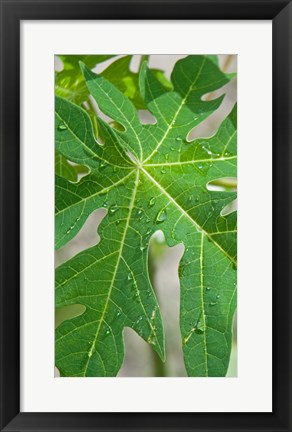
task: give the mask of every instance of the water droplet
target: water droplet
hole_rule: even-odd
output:
[[[181,136],[177,136],[175,140],[178,142],[182,141],[182,137]]]
[[[219,293],[218,295],[217,293],[216,299],[219,299],[220,297]]]
[[[151,232],[151,228],[148,228],[146,232],[146,235],[149,235]]]
[[[122,312],[121,313],[121,309],[118,309],[116,313],[116,317],[119,317],[120,316]]]
[[[165,159],[167,162],[169,155],[169,154],[165,154]]]
[[[195,330],[197,333],[201,333],[205,331],[204,325],[202,321],[198,320],[196,326]]]
[[[165,208],[160,210],[156,217],[156,221],[157,223],[161,223],[165,221],[167,218],[167,213]]]
[[[92,347],[88,353],[88,357],[90,358],[96,351],[96,350],[95,346],[92,346]]]
[[[108,164],[104,162],[102,162],[99,166],[99,167],[101,170],[105,168]]]
[[[139,215],[143,214],[142,213],[142,210],[140,208],[137,213]]]
[[[149,202],[148,205],[149,207],[153,207],[155,203],[155,197],[152,197]]]
[[[63,131],[67,130],[67,127],[63,122],[59,124],[58,129],[59,131]]]
[[[212,154],[212,153],[207,147],[203,146],[202,147],[202,148],[207,154],[211,156]]]
[[[191,195],[188,199],[189,203],[190,202],[192,201],[192,197]]]
[[[110,328],[108,327],[106,331],[106,335],[109,335],[110,333]]]
[[[150,222],[150,218],[148,217],[146,217],[146,220],[145,220],[147,224]]]
[[[136,325],[137,324],[143,319],[143,316],[139,316],[136,321]]]
[[[117,220],[116,223],[116,225],[119,225],[121,221],[119,220]]]
[[[103,196],[107,194],[108,193],[108,189],[106,189],[100,192],[99,193],[100,196]]]
[[[109,201],[104,201],[103,206],[103,207],[107,207],[109,203],[107,202]]]
[[[147,340],[147,342],[153,345],[156,345],[155,337],[152,335],[150,335]]]
[[[217,302],[211,301],[210,304],[210,306],[214,306],[217,305]]]
[[[162,168],[161,171],[162,174],[165,174],[166,173],[166,169],[164,168]]]
[[[109,208],[109,213],[110,215],[114,215],[119,209],[119,207],[115,205],[111,205]]]
[[[133,276],[132,277],[132,273],[128,273],[127,279],[130,280],[132,280]]]
[[[211,287],[206,287],[206,291],[210,291],[211,289]]]

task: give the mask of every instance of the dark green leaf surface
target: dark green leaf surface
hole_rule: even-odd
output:
[[[181,291],[180,323],[185,364],[188,376],[224,376],[227,370],[232,342],[232,323],[236,302],[236,213],[221,217],[221,210],[236,197],[236,193],[208,191],[207,182],[224,177],[236,177],[236,106],[214,136],[189,142],[187,138],[190,131],[217,109],[222,100],[202,101],[202,96],[226,84],[230,78],[220,71],[216,63],[206,56],[190,56],[176,63],[171,77],[173,90],[167,90],[144,64],[140,73],[141,96],[156,119],[155,125],[141,125],[136,110],[127,97],[103,77],[96,75],[82,65],[83,72],[89,91],[103,112],[123,126],[124,131],[115,130],[99,118],[99,127],[104,145],[97,143],[94,137],[90,120],[86,112],[66,100],[56,98],[56,147],[65,158],[88,167],[91,173],[76,184],[58,176],[56,182],[56,247],[60,247],[76,235],[91,212],[100,207],[108,208],[107,215],[99,227],[100,243],[74,257],[56,270],[56,307],[63,307],[72,304],[83,304],[86,308],[84,314],[62,323],[56,330],[56,364],[63,376],[115,376],[122,364],[124,353],[122,333],[125,326],[132,327],[164,359],[164,333],[159,307],[148,277],[148,247],[151,234],[162,229],[170,247],[182,242],[186,248],[179,267]]]

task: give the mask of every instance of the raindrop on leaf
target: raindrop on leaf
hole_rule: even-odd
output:
[[[67,130],[67,127],[63,122],[58,125],[58,129],[59,131],[63,131]]]
[[[165,208],[160,210],[156,217],[156,221],[157,223],[161,223],[165,221],[167,218],[167,213]]]

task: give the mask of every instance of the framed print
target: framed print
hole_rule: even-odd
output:
[[[291,430],[291,339],[290,250],[291,40],[291,1],[226,2],[198,1],[44,1],[34,2],[1,0],[1,227],[1,431],[32,430],[164,430]]]

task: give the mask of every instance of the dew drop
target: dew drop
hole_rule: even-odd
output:
[[[133,276],[132,278],[132,273],[128,273],[127,279],[130,280],[132,280]]]
[[[206,291],[210,291],[211,289],[211,287],[206,287]]]
[[[116,315],[116,317],[119,317],[121,315],[121,311],[122,310],[118,309]]]
[[[155,197],[152,197],[149,202],[148,205],[150,208],[154,206],[155,202]]]
[[[204,332],[205,328],[204,330],[204,326],[203,323],[199,320],[198,319],[196,326],[196,331],[200,333]]]
[[[58,129],[59,131],[63,131],[67,130],[67,127],[63,122],[59,124]]]
[[[210,306],[214,306],[217,305],[217,302],[211,301],[210,304]]]
[[[104,201],[103,206],[103,207],[107,207],[109,203],[106,201]]]
[[[165,208],[160,210],[156,217],[156,221],[157,223],[161,223],[165,221],[167,218],[167,213]]]
[[[119,209],[119,207],[115,205],[111,205],[109,208],[109,213],[110,215],[114,215]]]
[[[162,174],[165,174],[166,173],[166,169],[164,168],[162,168],[161,171]]]
[[[153,345],[156,345],[155,337],[152,335],[150,335],[147,340],[147,342]]]
[[[220,297],[219,293],[216,297],[216,299],[219,299]]]
[[[138,324],[143,318],[143,316],[139,316],[137,319],[136,324]]]
[[[104,162],[102,162],[99,166],[99,167],[101,170],[105,168],[108,164]]]
[[[178,142],[182,141],[182,137],[181,136],[177,136],[175,140]]]
[[[119,225],[121,221],[119,220],[117,220],[116,223],[116,225]]]
[[[148,228],[146,232],[146,235],[149,235],[151,232],[151,228]]]

